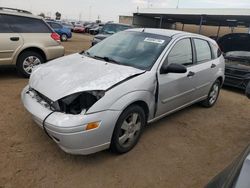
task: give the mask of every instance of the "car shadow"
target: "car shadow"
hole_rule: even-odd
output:
[[[16,67],[13,65],[9,65],[3,66],[4,65],[0,66],[0,79],[23,79],[17,72]]]
[[[245,90],[234,87],[227,86],[223,85],[222,89],[228,91],[234,92],[240,94],[245,95]]]
[[[146,132],[150,131],[155,128],[155,126],[159,127],[161,126],[165,126],[165,123],[171,121],[169,120],[178,119],[182,114],[189,113],[191,111],[195,111],[197,109],[203,108],[199,103],[195,103],[197,104],[194,104],[190,106],[177,111],[170,114],[156,121],[149,124],[144,128],[144,132]]]

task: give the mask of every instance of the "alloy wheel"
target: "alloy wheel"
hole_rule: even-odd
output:
[[[23,69],[27,74],[31,74],[33,68],[38,65],[42,63],[41,62],[40,59],[35,56],[30,56],[26,58],[23,63]]]
[[[211,91],[210,92],[209,97],[209,101],[210,105],[214,104],[216,102],[219,92],[219,84],[217,83],[216,82],[213,86]]]
[[[139,132],[141,128],[141,119],[138,113],[133,113],[129,115],[125,119],[122,124],[121,129],[119,136],[119,144],[124,147],[130,147],[137,138],[139,136]]]

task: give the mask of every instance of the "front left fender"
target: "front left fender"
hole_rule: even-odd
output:
[[[103,110],[121,111],[121,112],[125,109],[130,105],[136,102],[141,101],[146,103],[148,107],[149,113],[149,118],[152,118],[153,116],[154,109],[155,103],[154,94],[148,91],[134,91],[126,94],[121,97],[120,97],[109,106],[104,107],[100,107],[100,105],[94,105],[89,109],[88,113],[92,113]]]

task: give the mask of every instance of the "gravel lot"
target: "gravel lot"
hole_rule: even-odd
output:
[[[229,164],[245,147],[250,142],[250,101],[239,91],[226,88],[222,90],[220,97],[216,105],[210,109],[203,108],[198,105],[194,105],[186,109],[169,116],[147,127],[138,145],[130,153],[118,156],[105,151],[88,156],[74,156],[65,153],[58,148],[31,119],[29,115],[24,109],[20,100],[20,93],[23,87],[27,84],[28,80],[18,77],[14,68],[0,68],[0,138],[0,187],[116,187],[141,187],[198,188],[202,187],[216,174]],[[90,36],[75,34],[73,39],[63,44],[67,54],[87,49],[90,45]]]

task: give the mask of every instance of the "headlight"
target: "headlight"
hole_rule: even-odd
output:
[[[95,39],[94,37],[93,42],[97,43],[101,41],[100,39],[96,38]]]
[[[104,91],[90,91],[88,92],[76,93],[65,97],[59,100],[58,101],[58,110],[65,113],[70,114],[79,114],[84,113],[101,98],[105,95]]]

